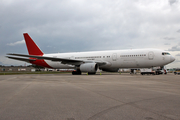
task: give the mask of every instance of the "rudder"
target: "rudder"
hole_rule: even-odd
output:
[[[32,39],[28,34],[29,33],[23,33],[26,44],[28,51],[29,55],[37,55],[42,56],[44,54]]]

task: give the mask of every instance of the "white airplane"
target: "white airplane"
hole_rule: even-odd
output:
[[[83,72],[88,72],[88,74],[95,74],[98,68],[101,70],[109,72],[116,72],[121,68],[149,68],[159,66],[163,67],[163,66],[168,64],[174,61],[175,59],[171,54],[167,52],[162,50],[156,49],[145,49],[123,50],[119,50],[101,51],[79,52],[66,53],[44,54],[35,43],[27,33],[23,33],[26,42],[27,50],[28,48],[29,55],[19,54],[6,54],[11,56],[7,56],[8,58],[23,61],[29,62],[29,63],[48,68],[61,69],[73,69],[75,70],[71,73],[74,75],[80,75],[82,71]]]

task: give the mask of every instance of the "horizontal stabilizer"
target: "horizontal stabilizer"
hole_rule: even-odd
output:
[[[11,59],[13,59],[23,61],[28,62],[33,61],[37,61],[34,59],[22,58],[15,57],[5,56]]]

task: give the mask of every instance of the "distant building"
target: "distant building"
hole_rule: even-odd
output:
[[[19,66],[0,66],[0,72],[23,72],[21,71],[28,72],[33,72],[37,70],[33,67]]]
[[[0,72],[28,72],[43,71],[52,71],[67,72],[71,72],[75,69],[53,69],[43,68],[28,66],[0,66]]]

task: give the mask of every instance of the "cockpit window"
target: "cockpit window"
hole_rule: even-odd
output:
[[[166,52],[162,52],[162,55],[170,55],[170,53]]]

